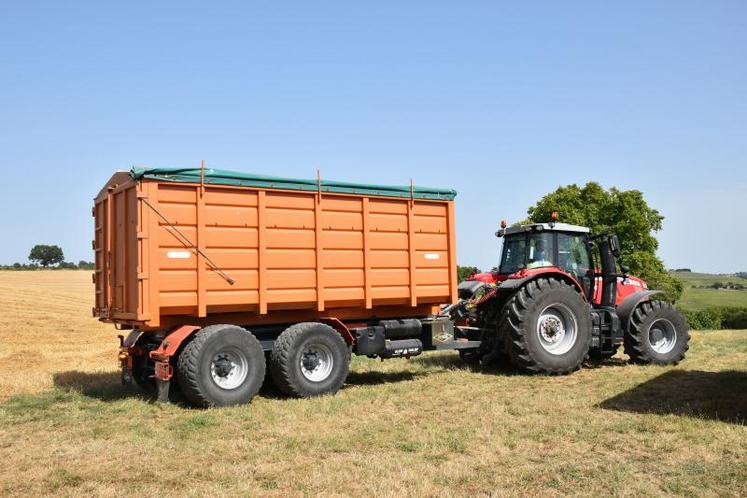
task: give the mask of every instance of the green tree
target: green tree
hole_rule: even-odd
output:
[[[51,265],[59,264],[64,261],[64,257],[62,249],[56,245],[43,245],[36,245],[32,248],[28,259],[33,262],[37,263],[46,268]]]
[[[575,184],[564,186],[545,196],[535,205],[528,209],[528,222],[548,222],[554,210],[558,212],[560,221],[590,227],[595,234],[607,229],[617,234],[620,238],[622,254],[619,263],[630,267],[632,274],[640,277],[647,281],[649,287],[664,290],[669,300],[676,300],[681,296],[683,289],[682,281],[667,271],[662,261],[655,255],[659,244],[653,233],[661,230],[664,217],[655,209],[649,206],[640,191],[634,190],[605,189],[597,183],[591,181],[582,187]]]
[[[457,266],[458,277],[458,281],[461,282],[471,275],[482,272],[477,267],[471,266]]]

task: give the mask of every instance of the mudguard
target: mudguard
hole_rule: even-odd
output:
[[[663,291],[659,290],[647,290],[645,291],[639,291],[629,295],[617,306],[616,311],[626,332],[630,331],[630,321],[629,319],[632,313],[640,303],[649,298],[650,296],[658,294],[663,294]]]
[[[544,272],[531,275],[523,278],[513,279],[508,279],[500,283],[499,288],[503,290],[507,290],[511,291],[521,287],[530,281],[545,277],[552,277],[559,278],[575,288],[582,296],[584,300],[588,301],[587,297],[584,293],[582,288],[578,282],[568,275],[557,271],[551,272]]]

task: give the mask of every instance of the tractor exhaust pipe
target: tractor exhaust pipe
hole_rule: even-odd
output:
[[[616,256],[619,255],[619,243],[616,235],[602,237],[599,242],[599,248],[601,260],[602,284],[601,306],[606,307],[614,308],[616,303],[617,285],[617,281]]]

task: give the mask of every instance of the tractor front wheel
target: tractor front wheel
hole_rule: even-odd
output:
[[[626,353],[634,363],[644,364],[673,365],[680,362],[689,348],[689,332],[687,324],[682,314],[669,303],[660,301],[647,301],[637,307],[631,316],[628,330],[625,335],[624,344]]]
[[[511,362],[519,369],[527,373],[567,374],[580,368],[588,354],[592,338],[590,308],[579,293],[567,283],[554,279],[541,278],[530,282],[517,291],[505,306],[500,331],[508,339]]]

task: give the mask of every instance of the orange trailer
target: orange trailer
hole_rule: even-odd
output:
[[[182,392],[195,404],[230,404],[249,401],[264,380],[266,352],[276,385],[291,395],[304,396],[334,392],[344,383],[350,350],[360,354],[385,357],[414,355],[430,347],[434,323],[440,332],[452,330],[450,322],[431,319],[440,304],[457,301],[454,211],[454,191],[416,187],[398,187],[270,177],[203,168],[199,169],[139,169],[114,174],[95,199],[95,304],[93,315],[130,331],[120,350],[124,380],[134,379],[141,386],[160,389],[160,397],[165,397],[175,375]]]

